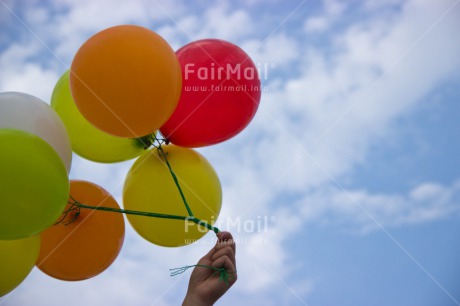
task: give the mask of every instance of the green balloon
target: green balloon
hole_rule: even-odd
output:
[[[63,212],[69,197],[69,181],[67,171],[60,157],[48,143],[32,133],[11,129],[0,129],[0,240],[21,239],[39,233],[55,223]]]
[[[69,70],[61,76],[54,89],[51,100],[51,106],[59,115],[66,126],[71,142],[73,151],[79,155],[89,160],[98,162],[109,163],[124,161],[137,157],[143,153],[144,149],[142,142],[137,139],[132,139],[113,136],[102,131],[93,126],[79,111],[72,97],[69,82]]]

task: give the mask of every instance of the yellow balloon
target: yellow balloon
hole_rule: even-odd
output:
[[[178,189],[170,173],[163,157],[158,152],[155,147],[138,158],[131,168],[126,178],[123,193],[124,209],[142,211],[181,216],[189,216]],[[194,216],[210,224],[214,224],[220,212],[222,201],[222,190],[218,176],[208,161],[195,150],[172,145],[162,146],[162,147],[173,170],[177,177],[186,199]],[[129,221],[138,234],[147,240],[158,245],[170,247],[182,246],[193,243],[207,233],[207,229],[190,221],[147,217],[143,216],[127,215]]]
[[[73,151],[79,155],[89,160],[108,163],[124,161],[137,157],[143,153],[144,149],[144,144],[139,140],[119,137],[108,134],[96,128],[91,124],[82,116],[73,100],[70,89],[69,80],[69,70],[61,76],[54,89],[51,100],[51,106],[59,115],[66,126],[71,142]]]
[[[34,266],[38,257],[40,248],[40,235],[37,235],[18,240],[0,240],[0,296],[3,296],[10,292],[18,286],[28,275]]]

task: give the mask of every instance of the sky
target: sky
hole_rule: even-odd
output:
[[[318,1],[244,0],[230,1],[126,1],[0,0],[0,92],[19,91],[34,95],[49,103],[53,88],[60,76],[68,69],[79,46],[98,31],[118,24],[135,24],[149,28],[161,35],[175,50],[196,39],[219,38],[237,44],[261,67],[262,97],[257,114],[248,127],[234,138],[213,146],[198,149],[214,167],[222,182],[223,206],[217,225],[233,234],[237,243],[238,281],[216,305],[460,305],[460,177],[458,159],[460,155],[459,125],[460,105],[460,0]],[[0,305],[179,305],[185,294],[190,272],[170,278],[168,269],[196,263],[215,243],[215,237],[210,233],[197,243],[182,248],[163,248],[142,240],[127,223],[127,234],[122,251],[112,266],[99,276],[80,282],[66,282],[52,279],[35,268],[18,288],[0,300]],[[91,181],[105,188],[121,203],[122,185],[132,161],[115,164],[96,164],[74,155],[70,178]]]

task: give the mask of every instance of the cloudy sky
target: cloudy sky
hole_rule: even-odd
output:
[[[108,27],[121,24],[135,24],[147,27],[162,35],[175,49],[194,40],[213,37],[228,40],[242,47],[261,68],[263,90],[260,108],[252,123],[240,134],[227,142],[199,150],[214,166],[223,184],[224,202],[218,225],[234,234],[237,241],[238,282],[217,304],[227,305],[460,305],[460,176],[458,159],[460,155],[459,127],[460,103],[460,0],[357,0],[351,1],[323,0],[283,1],[279,0],[197,1],[144,1],[0,0],[0,91],[19,91],[35,95],[48,102],[55,84],[62,73],[67,70],[78,47],[93,34]],[[168,269],[195,263],[216,241],[210,233],[198,243],[183,248],[162,248],[144,241],[128,226],[124,247],[115,263],[100,276],[81,282],[64,282],[53,279],[35,269],[16,291],[0,299],[0,305],[179,305],[184,295],[190,273],[170,278]],[[95,164],[74,156],[71,177],[91,181],[103,186],[120,201],[124,179],[132,161],[114,165]]]

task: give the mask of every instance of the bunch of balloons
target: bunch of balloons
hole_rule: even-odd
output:
[[[86,41],[75,55],[70,70],[64,73],[55,86],[50,105],[26,93],[12,92],[0,93],[0,296],[7,294],[24,280],[35,265],[46,274],[61,280],[83,280],[99,274],[112,264],[122,248],[125,231],[123,213],[140,236],[157,245],[175,247],[190,244],[199,239],[209,230],[218,231],[213,225],[221,210],[222,192],[218,176],[208,161],[193,148],[211,145],[227,140],[242,131],[254,117],[260,101],[260,82],[256,66],[246,53],[234,44],[219,39],[208,39],[191,42],[175,52],[163,38],[149,29],[132,25],[122,25],[103,30]],[[91,161],[112,163],[136,158],[124,181],[123,209],[107,191],[91,182],[69,179],[73,152]]]

